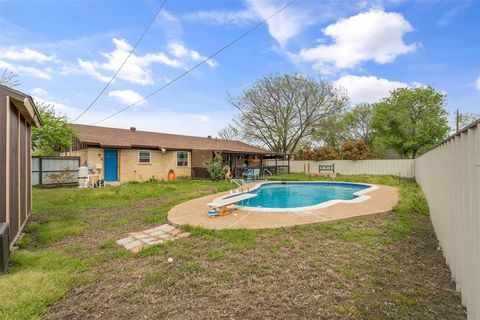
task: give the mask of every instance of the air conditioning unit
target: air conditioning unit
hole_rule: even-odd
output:
[[[8,223],[0,223],[0,273],[6,273],[8,269],[9,259],[9,251],[10,245],[9,236],[9,227]]]

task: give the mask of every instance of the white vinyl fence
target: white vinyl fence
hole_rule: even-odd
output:
[[[480,123],[477,122],[461,133],[450,139],[417,159],[415,165],[416,180],[421,187],[428,201],[431,217],[439,242],[462,297],[462,302],[467,308],[468,319],[480,319]]]
[[[319,165],[330,165],[334,164],[335,172],[340,174],[347,175],[369,174],[376,175],[394,175],[409,178],[413,178],[415,173],[414,166],[414,160],[410,159],[394,159],[390,160],[359,160],[355,161],[349,160],[338,160],[316,161],[308,161],[296,160],[290,161],[290,173],[319,173]]]

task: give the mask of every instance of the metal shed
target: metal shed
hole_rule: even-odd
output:
[[[42,124],[39,114],[31,97],[23,93],[8,87],[0,85],[0,224],[5,223],[9,224],[9,247],[12,247],[30,215],[32,198],[31,193],[31,127],[40,127]]]

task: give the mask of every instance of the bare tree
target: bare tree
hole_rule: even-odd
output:
[[[221,139],[230,140],[241,140],[241,136],[236,128],[231,124],[228,125],[228,126],[218,131],[218,134]]]
[[[239,112],[239,118],[233,121],[234,127],[241,133],[243,138],[249,141],[261,143],[272,151],[281,152],[293,152],[301,141],[310,137],[316,124],[322,119],[341,111],[347,103],[348,99],[344,92],[337,89],[330,83],[310,79],[298,74],[267,76],[259,80],[249,88],[245,89],[239,97],[235,98],[230,97],[230,102]]]
[[[0,77],[0,84],[3,85],[13,88],[14,87],[16,87],[20,85],[20,83],[18,79],[18,75],[17,74],[13,72],[8,70],[8,68],[6,69],[4,69]]]
[[[458,117],[457,122],[458,120],[458,125],[459,129],[462,129],[475,121],[480,119],[480,113],[458,113]]]

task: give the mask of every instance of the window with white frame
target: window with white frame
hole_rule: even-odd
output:
[[[187,167],[189,163],[189,152],[185,151],[177,151],[176,156],[177,154],[177,167]]]
[[[138,153],[138,159],[139,163],[151,163],[151,151],[147,150],[139,150]]]

